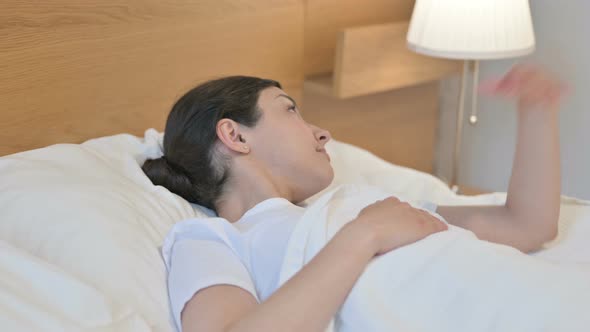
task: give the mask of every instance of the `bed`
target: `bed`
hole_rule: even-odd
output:
[[[303,97],[305,18],[304,1],[285,0],[207,1],[190,2],[176,1],[58,1],[42,4],[8,0],[0,4],[0,103],[2,126],[0,133],[0,301],[0,327],[5,331],[172,331],[165,284],[165,268],[159,251],[164,235],[176,221],[196,216],[211,217],[212,211],[188,202],[149,181],[139,168],[146,159],[161,155],[162,128],[170,105],[188,87],[211,78],[235,73],[275,78],[283,84],[287,92],[297,98]],[[327,190],[342,183],[362,183],[381,187],[410,199],[425,199],[441,204],[503,204],[505,193],[470,196],[456,195],[441,181],[432,175],[387,161],[362,148],[342,142],[337,138],[327,145],[335,170],[335,180]],[[590,202],[563,196],[559,237],[534,254],[557,264],[590,264]],[[429,85],[425,89],[432,97],[437,92]],[[304,203],[314,202],[316,195]]]

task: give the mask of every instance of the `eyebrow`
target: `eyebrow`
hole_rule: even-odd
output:
[[[297,104],[295,100],[291,97],[285,94],[279,94],[279,95],[275,97],[275,99],[279,97],[284,97],[291,101],[294,105],[296,108],[297,106]]]

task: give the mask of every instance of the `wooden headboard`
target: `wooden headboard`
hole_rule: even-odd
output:
[[[281,82],[288,93],[300,98],[304,74],[302,68],[304,4],[299,0],[203,0],[193,1],[171,0],[68,0],[42,1],[2,0],[0,7],[0,156],[56,143],[79,142],[92,138],[123,132],[141,135],[145,129],[152,127],[162,130],[169,110],[176,98],[199,82],[226,75],[244,74],[276,79]]]
[[[87,139],[119,133],[142,135],[146,128],[163,129],[168,112],[174,101],[188,89],[203,81],[227,75],[251,75],[275,79],[282,83],[286,91],[301,102],[306,120],[331,130],[335,138],[367,149],[391,162],[430,172],[433,165],[436,128],[438,124],[438,91],[436,83],[432,83],[345,100],[318,95],[306,88],[305,78],[333,71],[337,34],[345,28],[408,20],[413,6],[413,0],[349,0],[168,0],[60,0],[44,1],[2,0],[0,7],[0,156],[57,143],[78,143]]]

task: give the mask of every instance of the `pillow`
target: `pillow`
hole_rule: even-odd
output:
[[[101,332],[114,331],[141,332],[152,330],[143,318],[132,308],[128,305],[116,303],[95,288],[49,263],[22,250],[0,241],[0,325],[3,331],[54,331],[58,332],[67,331],[84,331]]]
[[[376,186],[406,200],[415,202],[422,201],[432,202],[439,205],[466,205],[489,204],[503,204],[506,197],[505,193],[498,192],[474,196],[457,195],[441,180],[433,175],[410,168],[393,164],[382,159],[368,151],[356,146],[333,140],[326,145],[326,149],[330,155],[335,174],[333,183],[325,190],[315,195],[305,202],[313,201],[326,191],[338,185],[345,183],[363,184]]]
[[[146,158],[154,158],[161,155],[160,143],[162,135],[153,130],[147,130],[144,140],[125,134],[91,140],[79,145],[71,144],[60,144],[7,156],[0,159],[0,239],[54,265],[81,280],[117,302],[131,305],[154,330],[171,330],[168,313],[168,302],[165,284],[166,275],[159,248],[166,233],[176,221],[196,216],[206,216],[183,199],[161,187],[153,185],[140,168]]]
[[[327,190],[344,183],[366,184],[380,187],[407,200],[427,200],[436,201],[443,197],[454,194],[443,181],[430,174],[418,171],[414,169],[392,164],[361,148],[341,142],[332,140],[327,144],[326,148],[331,158],[334,171],[334,180]],[[313,200],[320,196],[323,192],[311,198]]]

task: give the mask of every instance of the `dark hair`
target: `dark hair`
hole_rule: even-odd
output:
[[[271,80],[245,76],[231,76],[206,82],[190,90],[177,101],[168,116],[165,129],[163,147],[164,156],[158,159],[148,160],[141,166],[144,172],[155,185],[160,185],[177,194],[190,202],[199,204],[216,211],[215,204],[222,193],[223,187],[229,176],[228,158],[217,152],[216,144],[217,140],[216,127],[219,120],[227,118],[249,127],[255,126],[262,114],[257,105],[259,95],[262,90],[269,87],[281,87],[280,83]]]

